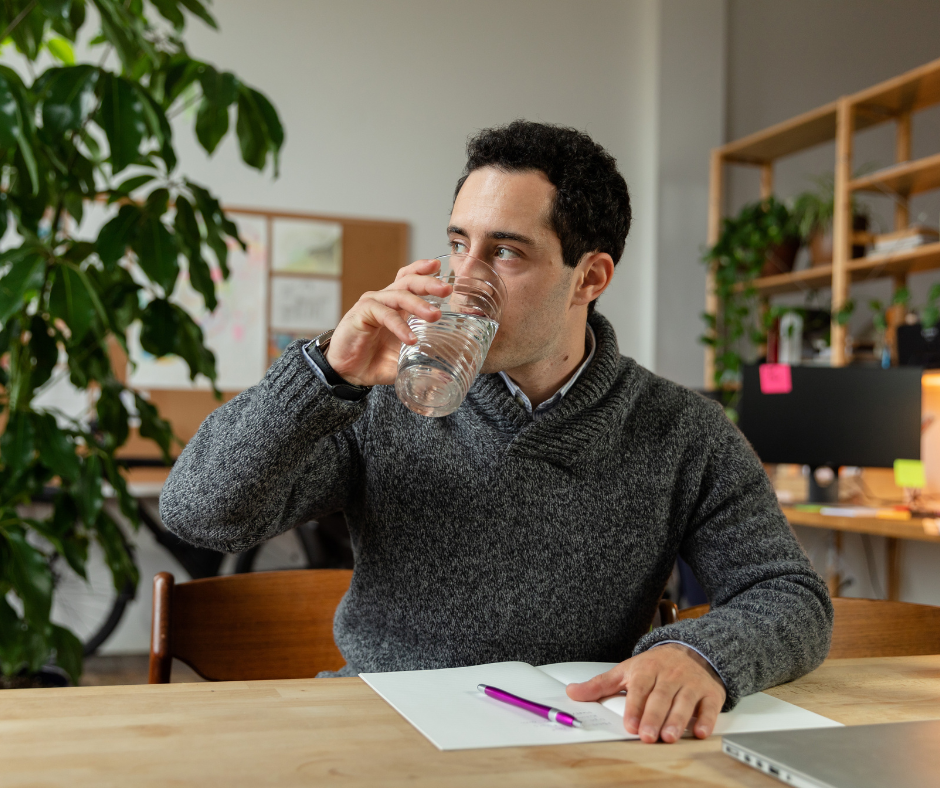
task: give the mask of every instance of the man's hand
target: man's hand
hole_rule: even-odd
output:
[[[326,354],[330,366],[350,384],[366,386],[395,383],[401,343],[414,344],[416,340],[406,321],[412,314],[432,323],[441,317],[441,311],[421,297],[428,295],[443,297],[449,296],[453,287],[434,277],[440,267],[440,260],[418,260],[399,270],[395,282],[381,291],[364,293],[353,307],[343,317],[332,335]]]
[[[722,681],[706,660],[693,650],[677,643],[668,643],[650,649],[585,682],[569,684],[566,693],[575,701],[595,701],[627,690],[624,726],[628,733],[639,734],[642,741],[651,743],[660,738],[667,743],[675,742],[681,737],[692,717],[697,716],[693,734],[699,738],[706,738],[711,734],[725,700],[726,692]]]

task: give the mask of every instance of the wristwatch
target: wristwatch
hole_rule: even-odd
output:
[[[319,335],[309,342],[302,346],[301,350],[307,362],[333,395],[340,399],[351,401],[360,401],[371,391],[372,386],[359,386],[348,382],[332,368],[325,356],[324,352],[327,348],[334,330],[330,330]]]

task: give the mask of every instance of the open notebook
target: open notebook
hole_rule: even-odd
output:
[[[444,750],[589,742],[638,739],[623,729],[624,693],[599,702],[581,703],[568,698],[565,688],[568,683],[584,681],[613,667],[614,663],[588,662],[562,663],[536,667],[520,662],[503,662],[484,665],[434,670],[359,674],[363,679],[438,748]],[[721,714],[715,730],[716,734],[840,726],[839,723],[762,693],[758,693],[742,699],[733,711]],[[550,722],[534,714],[485,696],[476,689],[480,683],[491,685],[525,698],[574,714],[584,724],[580,729]]]

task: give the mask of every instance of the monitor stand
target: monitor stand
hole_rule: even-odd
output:
[[[839,485],[838,468],[833,468],[824,464],[823,466],[810,466],[808,494],[808,503],[821,504],[837,504],[839,500]]]

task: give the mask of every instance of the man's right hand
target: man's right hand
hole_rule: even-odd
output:
[[[413,344],[417,341],[406,321],[413,315],[433,323],[441,317],[441,311],[421,297],[428,295],[447,297],[451,292],[451,286],[434,277],[440,268],[440,260],[428,259],[417,261],[399,270],[394,283],[379,292],[365,292],[357,302],[343,317],[331,337],[326,353],[330,366],[349,383],[361,386],[369,386],[394,383],[397,373],[401,344]]]

